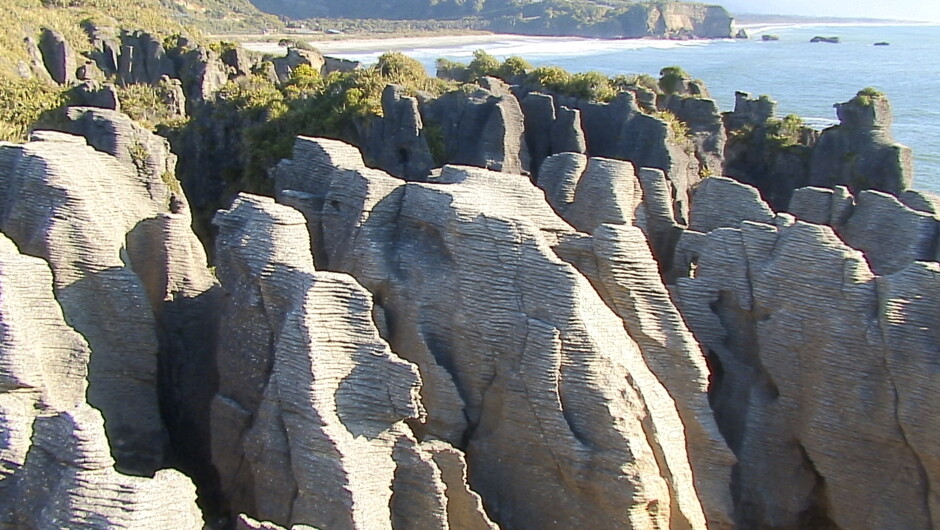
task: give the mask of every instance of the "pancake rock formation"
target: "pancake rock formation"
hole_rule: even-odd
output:
[[[364,166],[357,149],[333,140],[299,138],[292,159],[281,162],[275,174],[279,201],[299,209],[306,217],[317,266],[354,275],[376,299],[377,322],[393,351],[416,364],[421,374],[427,420],[414,428],[420,435],[440,438],[466,449],[470,486],[479,493],[492,519],[505,528],[553,528],[570,526],[652,528],[704,528],[707,520],[719,525],[730,523],[729,507],[721,502],[732,460],[710,416],[699,414],[705,404],[703,366],[677,352],[663,368],[699,375],[671,396],[620,319],[577,268],[565,262],[552,248],[577,233],[551,210],[526,178],[467,167],[447,166],[432,183],[405,182]],[[704,509],[698,495],[717,501]],[[684,419],[695,437],[685,438]],[[645,270],[657,270],[650,257]],[[711,454],[710,462],[696,457]]]
[[[864,190],[856,199],[845,189],[806,188],[795,191],[790,213],[773,213],[753,188],[728,179],[708,179],[693,198],[692,223],[679,240],[674,265],[683,270],[675,284],[676,300],[693,333],[710,355],[715,374],[710,397],[719,425],[738,459],[732,484],[738,524],[743,527],[928,528],[936,525],[937,501],[931,490],[939,472],[934,445],[923,437],[937,430],[927,405],[938,390],[932,367],[936,354],[937,232],[936,199],[920,194],[902,195],[916,210],[885,193]]]
[[[372,323],[372,304],[368,293],[346,274],[315,271],[304,219],[300,213],[269,198],[240,195],[231,208],[217,215],[219,274],[226,296],[218,354],[220,388],[212,404],[212,453],[225,496],[234,511],[243,510],[260,519],[283,525],[308,525],[320,528],[451,528],[484,529],[492,527],[480,504],[479,497],[466,486],[464,456],[445,442],[417,442],[405,420],[423,418],[424,412],[418,399],[421,381],[415,366],[392,353]]]
[[[20,254],[12,241],[0,233],[0,407],[0,432],[4,433],[0,450],[0,528],[56,528],[199,529],[203,526],[202,516],[195,503],[195,487],[188,477],[174,470],[160,470],[151,478],[124,475],[115,470],[101,415],[85,401],[90,350],[86,341],[67,324],[61,308],[53,296],[53,273],[42,259]]]

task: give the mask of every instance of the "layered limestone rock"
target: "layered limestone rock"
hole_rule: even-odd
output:
[[[561,106],[556,109],[554,97],[548,94],[528,93],[521,99],[525,122],[525,135],[531,161],[533,173],[537,175],[539,167],[546,158],[555,154],[570,152],[575,153],[585,153],[587,148],[581,124],[581,114],[579,110]]]
[[[807,187],[795,191],[789,211],[798,218],[809,222],[831,226],[847,245],[863,252],[873,272],[879,275],[891,274],[900,271],[914,261],[936,261],[940,216],[930,211],[932,205],[928,202],[918,201],[910,194],[907,199],[916,209],[906,206],[898,198],[886,193],[870,190],[862,191],[855,199],[844,186],[834,189]]]
[[[55,301],[52,291],[52,274],[47,265],[40,259],[20,254],[14,243],[0,233],[0,359],[0,419],[5,435],[0,442],[0,491],[6,491],[9,477],[22,467],[31,443],[33,421],[44,409],[69,410],[85,402],[87,365],[90,351],[84,339],[65,323],[61,308]]]
[[[65,528],[88,527],[160,529],[165,528],[198,529],[203,527],[202,516],[195,504],[195,488],[190,480],[177,471],[160,470],[152,478],[130,477],[115,471],[100,413],[85,403],[86,377],[90,353],[86,340],[67,325],[62,310],[53,295],[53,275],[47,264],[40,259],[20,254],[13,243],[0,233],[0,406],[0,430],[3,434],[0,450],[0,526],[14,528]]]
[[[361,147],[364,157],[372,167],[380,167],[391,174],[410,180],[420,180],[425,178],[434,166],[435,162],[427,142],[427,133],[424,129],[417,98],[404,95],[402,87],[395,85],[389,85],[383,90],[382,101],[383,115],[381,119],[373,120],[371,130],[365,139]]]
[[[303,215],[268,198],[239,195],[231,209],[218,213],[218,271],[227,298],[222,310],[218,366],[221,387],[212,404],[212,459],[220,475],[223,493],[230,508],[279,525],[309,525],[322,528],[490,528],[477,495],[467,488],[462,456],[443,442],[418,443],[405,421],[424,417],[419,398],[420,378],[415,367],[391,352],[374,327],[371,297],[348,275],[315,271]]]
[[[643,229],[662,270],[669,271],[674,249],[683,227],[675,219],[673,189],[663,171],[651,168],[640,168],[638,173],[631,162],[596,157],[590,158],[572,153],[563,153],[547,158],[536,184],[545,191],[547,201],[557,213],[582,232],[591,233],[602,224],[635,225]]]
[[[923,308],[935,302],[936,265],[911,261],[921,254],[898,250],[925,236],[924,227],[908,238],[899,234],[895,257],[873,252],[871,242],[887,234],[864,234],[878,224],[915,227],[920,215],[887,196],[870,191],[854,211],[847,191],[808,189],[795,193],[793,211],[798,218],[829,222],[869,253],[868,257],[844,243],[830,226],[797,221],[787,213],[774,216],[755,193],[696,195],[692,216],[694,222],[701,207],[710,221],[684,233],[675,259],[688,274],[675,283],[677,302],[694,335],[709,353],[716,374],[710,397],[720,428],[738,458],[734,486],[737,524],[746,527],[803,528],[809,527],[872,528],[897,525],[913,528],[933,527],[936,502],[929,490],[939,468],[921,437],[915,442],[908,432],[930,433],[933,425],[917,423],[909,413],[922,410],[936,383],[927,375],[911,386],[912,373],[924,371],[923,352],[937,350],[936,341],[926,323],[933,315]],[[895,274],[877,277],[867,262],[881,269]],[[909,396],[902,414],[901,396]],[[936,233],[935,219],[925,215]]]
[[[890,132],[892,118],[889,103],[883,94],[863,90],[854,98],[847,102],[835,105],[840,124],[823,131],[813,152],[810,170],[810,185],[826,187],[845,185],[854,191],[872,189],[897,194],[910,187],[913,179],[912,156],[910,149],[895,142]]]
[[[667,100],[663,106],[689,128],[690,137],[695,149],[695,155],[699,162],[700,173],[711,175],[724,175],[724,155],[726,140],[726,135],[722,117],[716,101],[708,98],[706,93],[705,98],[700,95],[686,96],[673,95],[666,98]]]
[[[450,92],[422,106],[421,115],[425,124],[436,128],[441,138],[444,152],[442,158],[450,163],[470,165],[508,173],[520,174],[529,170],[529,156],[524,133],[524,117],[519,102],[502,81],[489,77],[489,88],[480,87],[472,92],[456,91]]]
[[[93,352],[88,366],[88,403],[102,411],[113,456],[119,469],[147,475],[162,465],[167,437],[159,411],[158,368],[162,365],[173,384],[167,386],[166,405],[196,426],[204,420],[207,397],[193,399],[213,384],[205,372],[206,345],[212,342],[203,330],[212,312],[203,304],[214,281],[205,266],[205,255],[189,227],[191,221],[186,203],[171,173],[156,175],[131,164],[91,148],[84,138],[60,133],[38,132],[28,144],[0,146],[0,227],[25,253],[46,259],[54,270],[56,295],[69,322],[88,342]],[[116,132],[105,144],[123,146],[122,134]],[[100,130],[122,131],[119,121]]]
[[[710,421],[702,390],[706,375],[677,350],[674,360],[687,366],[672,373],[678,380],[693,372],[699,374],[683,384],[698,396],[679,407],[693,413],[681,413],[618,316],[603,301],[584,275],[560,259],[550,247],[577,233],[551,211],[525,177],[449,166],[431,183],[406,183],[365,167],[356,149],[336,141],[302,138],[297,141],[293,160],[283,161],[275,171],[279,198],[305,214],[318,266],[351,273],[376,297],[378,321],[393,350],[416,363],[426,387],[422,395],[429,417],[419,432],[466,446],[470,483],[482,496],[488,512],[502,527],[547,528],[574,526],[703,528],[706,522],[695,486],[726,487],[729,458],[714,426],[683,428],[683,422]],[[689,468],[689,452],[714,450],[713,470],[697,461]],[[727,524],[730,516],[725,506],[708,506],[709,523]],[[717,491],[702,496],[712,501],[723,495]],[[702,447],[687,451],[687,444],[700,443]]]
[[[695,144],[687,138],[679,138],[671,134],[669,123],[640,111],[634,92],[622,92],[610,103],[593,103],[570,98],[559,98],[559,104],[579,109],[588,154],[592,156],[632,161],[637,166],[663,170],[674,192],[674,207],[678,221],[684,224],[687,220],[691,189],[700,179],[700,164],[695,155]]]
[[[725,171],[719,174],[758,188],[762,197],[776,210],[786,209],[794,190],[810,184],[810,167],[814,147],[821,132],[804,125],[797,117],[791,115],[781,120],[775,117],[776,102],[765,95],[755,99],[745,92],[736,92],[734,111],[724,113],[723,118],[729,135],[724,150]]]

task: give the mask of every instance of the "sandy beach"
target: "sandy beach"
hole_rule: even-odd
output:
[[[574,37],[537,37],[518,35],[487,33],[477,34],[416,36],[381,38],[376,37],[360,38],[331,38],[319,35],[290,35],[290,38],[306,42],[325,54],[397,51],[419,48],[428,48],[470,45],[479,43],[506,42],[521,42],[542,39],[570,40]],[[273,54],[282,54],[286,51],[275,42],[253,42],[247,39],[241,43],[246,49]]]

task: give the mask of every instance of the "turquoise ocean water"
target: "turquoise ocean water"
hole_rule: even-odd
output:
[[[483,48],[500,59],[510,55],[521,55],[535,65],[557,65],[571,71],[599,71],[606,74],[645,73],[657,76],[663,66],[680,65],[694,77],[704,80],[723,111],[733,108],[734,92],[739,89],[755,95],[767,94],[778,102],[778,115],[798,114],[813,126],[824,127],[837,122],[832,104],[848,100],[861,88],[873,85],[887,94],[894,110],[894,139],[914,149],[915,188],[940,193],[940,25],[803,25],[751,26],[751,40],[686,41],[682,42],[643,40],[602,40],[559,38],[536,38],[510,41],[495,35],[492,42],[468,45],[408,49],[403,52],[421,61],[433,73],[435,60],[440,57],[468,62],[474,50]],[[370,62],[374,61],[381,52],[330,54]],[[814,35],[840,36],[841,44],[809,43]],[[767,32],[779,36],[780,41],[762,42],[759,37]],[[890,42],[890,46],[872,46],[881,41]]]

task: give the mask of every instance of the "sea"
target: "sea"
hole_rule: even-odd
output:
[[[897,141],[912,148],[914,156],[914,188],[940,193],[940,24],[829,24],[757,25],[743,26],[749,33],[750,39],[675,41],[653,40],[613,40],[540,37],[507,39],[494,34],[492,41],[461,45],[419,46],[401,51],[421,61],[433,75],[438,57],[469,63],[474,50],[483,49],[500,59],[513,55],[521,56],[536,66],[557,65],[574,72],[597,71],[610,75],[647,73],[657,77],[662,67],[677,65],[704,82],[723,111],[733,109],[735,91],[745,91],[755,96],[767,94],[776,101],[778,115],[798,114],[811,126],[822,128],[838,123],[833,105],[851,98],[861,89],[869,86],[879,89],[889,97],[894,117],[893,134]],[[340,52],[329,54],[366,62],[375,62],[382,50],[364,52]],[[810,43],[813,36],[840,37],[840,44]],[[765,33],[780,37],[775,41],[762,41]],[[890,45],[874,46],[884,41]]]

